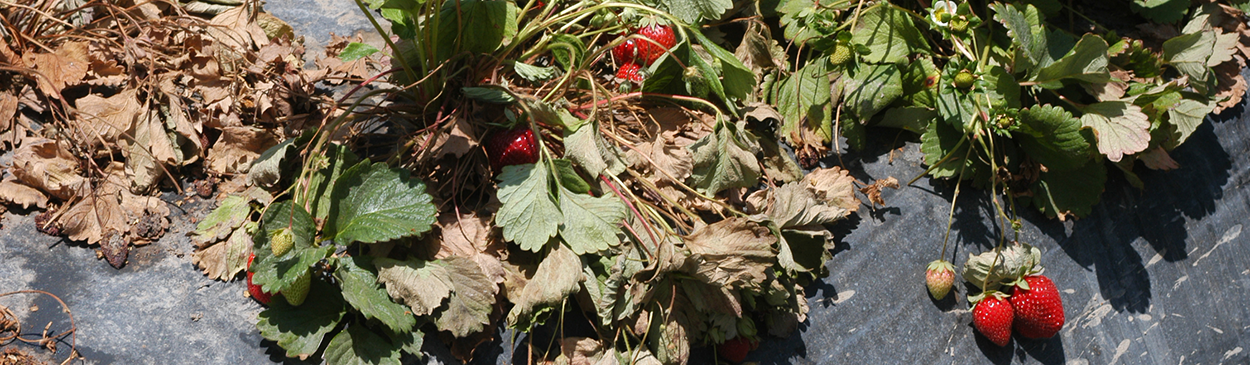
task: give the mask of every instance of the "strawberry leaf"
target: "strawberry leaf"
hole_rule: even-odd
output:
[[[410,179],[407,170],[388,167],[385,163],[362,162],[345,171],[335,183],[333,193],[334,201],[324,226],[324,235],[333,239],[336,243],[347,244],[355,242],[374,243],[422,234],[430,229],[437,211],[431,203],[432,198],[426,193],[424,184],[416,179]]]
[[[527,330],[537,323],[535,319],[546,312],[546,306],[558,305],[570,295],[576,292],[582,279],[582,263],[580,257],[563,244],[556,244],[538,266],[520,293],[507,317],[508,324],[512,327]]]
[[[1108,43],[1101,37],[1094,34],[1085,34],[1066,55],[1053,63],[1039,70],[1037,76],[1033,79],[1039,86],[1050,89],[1062,88],[1061,79],[1074,79],[1090,83],[1104,83],[1110,80],[1110,76],[1107,66],[1109,61],[1108,54]]]
[[[694,276],[705,282],[719,284],[734,288],[759,285],[767,280],[766,272],[772,267],[776,259],[776,254],[773,250],[773,245],[777,240],[768,229],[744,218],[729,218],[702,228],[691,234],[686,241],[687,247],[693,254],[690,258],[696,262]]]
[[[350,305],[358,310],[367,318],[377,319],[394,332],[400,332],[411,331],[416,322],[415,318],[406,306],[393,302],[387,292],[379,286],[379,280],[369,256],[353,256],[338,260],[338,266],[334,273],[341,286],[344,298]]]
[[[505,240],[516,242],[523,250],[538,252],[557,232],[559,225],[564,219],[551,194],[550,172],[544,164],[524,164],[504,167],[498,178],[501,182],[499,184],[498,197],[502,205],[496,215],[496,224],[503,228],[503,236]]]
[[[316,219],[325,220],[330,214],[331,207],[335,204],[335,198],[332,193],[343,172],[359,162],[359,158],[345,146],[338,146],[327,149],[325,156],[315,155],[309,158],[314,159],[314,166],[323,166],[313,174],[309,180],[307,192],[301,199],[311,204],[301,204],[310,207],[310,211]]]
[[[597,176],[601,174],[614,175],[623,172],[626,166],[621,157],[622,153],[617,147],[608,143],[599,131],[599,125],[597,121],[592,121],[581,126],[569,134],[570,129],[566,129],[565,136],[566,156],[571,160],[579,165],[592,176]]]
[[[726,188],[751,186],[756,184],[761,175],[755,154],[760,149],[754,137],[744,130],[745,122],[740,120],[738,124],[723,122],[718,123],[713,133],[700,139],[688,147],[694,157],[694,169],[690,178],[693,186],[708,195],[714,195]]]
[[[375,260],[378,271],[377,282],[385,285],[387,293],[393,298],[411,308],[413,314],[420,316],[430,315],[438,308],[442,306],[444,300],[450,296],[453,286],[450,281],[449,274],[443,266],[434,264],[430,261],[415,259],[401,261],[385,258],[380,258]]]
[[[1010,38],[1023,58],[1017,57],[1018,66],[1024,69],[1032,69],[1036,66],[1048,64],[1050,56],[1047,52],[1047,41],[1037,8],[1030,4],[1026,4],[1022,7],[995,3],[988,6],[994,10],[994,19],[1003,24]]]
[[[231,194],[225,197],[214,210],[207,215],[197,224],[197,228],[192,234],[193,241],[207,243],[219,241],[228,237],[247,220],[251,209],[248,199],[240,195]]]
[[[688,27],[688,32],[693,35],[703,49],[714,58],[714,64],[719,60],[720,78],[713,76],[719,74],[705,65],[700,67],[700,71],[704,72],[705,78],[712,89],[722,88],[724,93],[718,91],[718,95],[727,103],[731,101],[725,98],[745,99],[753,92],[756,86],[756,74],[747,67],[732,53],[721,47],[693,27]],[[696,65],[704,63],[700,60],[697,64],[693,59],[700,57],[696,54],[692,53],[690,58]]]
[[[830,89],[831,82],[827,62],[823,58],[808,63],[796,72],[785,78],[773,92],[778,111],[783,117],[779,135],[793,141],[798,134],[798,129],[806,126],[818,132],[824,143],[831,139],[833,114]]]
[[[1114,162],[1120,161],[1124,155],[1136,153],[1145,150],[1150,140],[1149,129],[1151,124],[1147,115],[1143,113],[1141,108],[1128,101],[1121,100],[1103,102],[1087,105],[1082,111],[1086,113],[1080,117],[1082,124],[1093,129],[1097,140],[1098,151]]]
[[[1020,129],[1013,135],[1027,155],[1051,170],[1070,170],[1084,166],[1090,160],[1091,144],[1082,131],[1082,123],[1064,109],[1047,104],[1022,110],[1019,115]]]
[[[733,7],[733,2],[729,0],[668,0],[662,2],[664,9],[684,22],[692,24],[698,23],[704,19],[720,19],[721,15],[727,10]]]
[[[315,227],[311,215],[301,207],[288,200],[269,205],[262,219],[261,228],[254,238],[253,254],[257,255],[251,268],[254,273],[252,280],[257,285],[261,285],[264,291],[274,293],[284,290],[292,284],[312,266],[327,256],[333,247],[319,247],[314,244]],[[270,241],[274,233],[282,229],[289,229],[293,236],[293,249],[281,256],[273,256]]]
[[[897,65],[891,64],[882,64],[880,65],[864,65],[846,77],[843,86],[845,90],[850,90],[844,96],[843,100],[844,111],[848,112],[862,123],[893,102],[903,94],[902,76]]]
[[[325,359],[327,363],[349,365],[376,365],[385,364],[400,365],[400,344],[394,343],[388,339],[378,335],[365,326],[360,322],[352,322],[345,330],[338,333],[330,342],[325,351]]]
[[[608,195],[597,197],[581,194],[577,194],[560,186],[560,208],[565,218],[560,228],[560,235],[569,246],[574,253],[579,255],[604,251],[619,244],[618,234],[620,222],[625,218],[626,208],[616,196]]]
[[[320,280],[314,280],[311,287],[309,297],[314,298],[297,307],[287,304],[285,300],[273,300],[268,308],[258,315],[257,327],[264,338],[276,342],[285,349],[287,357],[306,357],[315,353],[321,347],[325,335],[334,329],[346,314],[346,310],[338,289]]]
[[[995,290],[1006,284],[1013,283],[1033,270],[1040,262],[1040,250],[1028,244],[1022,243],[1005,246],[1001,251],[990,250],[977,255],[970,254],[962,269],[962,278],[975,285],[983,291]]]
[[[960,142],[963,135],[948,123],[941,121],[933,121],[921,137],[922,142],[921,149],[924,154],[924,160],[925,164],[932,166],[931,176],[935,178],[950,178],[960,176],[961,169],[965,169],[964,174],[964,179],[971,179],[982,169],[988,168],[973,155],[970,159],[969,152],[970,144],[966,141]]]
[[[1218,102],[1214,101],[1205,102],[1198,100],[1186,98],[1180,100],[1178,104],[1173,108],[1168,110],[1169,121],[1168,125],[1172,131],[1168,139],[1164,141],[1162,145],[1169,150],[1174,149],[1189,138],[1192,134],[1202,123],[1205,119],[1207,114],[1210,114],[1215,108]]]
[[[455,337],[465,337],[483,330],[490,321],[490,315],[495,305],[496,295],[498,288],[497,284],[483,272],[480,266],[471,259],[458,256],[451,256],[432,263],[443,267],[446,271],[449,282],[453,289],[445,309],[433,320],[440,330],[449,332]]]
[[[870,52],[862,57],[865,62],[876,64],[887,63],[900,63],[907,62],[910,56],[914,54],[930,52],[927,41],[915,26],[908,11],[891,4],[883,4],[879,6],[874,6],[861,13],[856,26],[852,31],[852,43],[867,46]]]
[[[1152,21],[1158,23],[1174,23],[1180,20],[1184,16],[1191,1],[1185,0],[1133,0],[1130,4],[1130,9],[1135,12]]]
[[[1090,213],[1094,204],[1098,202],[1106,181],[1106,170],[1103,161],[1095,159],[1078,169],[1065,171],[1050,171],[1041,173],[1039,179],[1030,187],[1034,195],[1032,202],[1044,213],[1048,216],[1064,219],[1069,216],[1081,217]]]
[[[438,23],[438,58],[444,60],[460,52],[483,53],[491,53],[501,46],[505,40],[517,35],[519,9],[514,1],[467,0],[444,3],[439,16],[444,20]]]

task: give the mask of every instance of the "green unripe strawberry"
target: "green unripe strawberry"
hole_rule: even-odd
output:
[[[304,302],[308,294],[312,277],[309,271],[305,270],[287,289],[282,291],[282,295],[289,304],[293,306],[299,306]]]
[[[956,87],[962,90],[966,90],[970,89],[973,85],[975,79],[972,73],[965,69],[956,74],[954,78],[954,83]]]
[[[291,230],[287,228],[281,228],[274,232],[270,240],[273,256],[281,256],[290,251],[293,247],[294,236]]]
[[[833,65],[841,65],[851,60],[853,54],[851,49],[849,45],[843,42],[838,42],[835,46],[833,52],[831,56],[830,61]]]
[[[685,69],[685,71],[683,75],[688,95],[700,98],[704,98],[707,96],[710,89],[707,80],[699,70],[695,67],[692,66]]]
[[[953,285],[955,276],[953,266],[950,262],[943,260],[936,260],[928,264],[925,277],[927,289],[934,299],[939,300],[943,299],[950,291]]]
[[[970,23],[966,20],[961,18],[959,19],[954,19],[950,21],[949,25],[951,30],[956,33],[964,33],[967,29]]]

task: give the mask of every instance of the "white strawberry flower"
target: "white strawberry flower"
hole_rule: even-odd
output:
[[[953,16],[957,10],[957,6],[953,1],[943,0],[939,0],[934,3],[930,13],[930,20],[942,27],[948,26],[949,21]]]

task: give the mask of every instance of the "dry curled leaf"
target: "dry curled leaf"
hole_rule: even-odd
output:
[[[20,205],[25,209],[29,209],[32,205],[41,209],[46,208],[48,199],[43,193],[36,189],[27,185],[11,180],[0,181],[0,199],[10,204]]]
[[[61,200],[67,200],[79,194],[86,181],[80,174],[79,161],[63,147],[55,141],[50,139],[34,139],[24,142],[22,147],[15,151],[13,157],[13,164],[10,170],[15,177],[27,185],[38,188]]]
[[[877,180],[865,187],[860,189],[861,193],[865,194],[874,205],[886,205],[881,195],[881,191],[885,188],[889,188],[898,189],[900,185],[896,179],[893,176]]]

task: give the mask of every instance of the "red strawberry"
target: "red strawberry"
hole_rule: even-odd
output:
[[[636,44],[637,40],[635,39],[628,39],[611,50],[613,56],[618,63],[625,64],[633,63],[638,49]]]
[[[721,358],[733,363],[739,363],[745,360],[748,353],[758,347],[758,341],[748,339],[742,336],[738,336],[726,341],[717,348],[718,353]]]
[[[1006,346],[1010,338],[1014,314],[1010,303],[1001,297],[1001,293],[994,292],[986,294],[984,299],[974,305],[973,311],[974,315],[973,324],[975,328],[997,346]]]
[[[249,271],[247,273],[247,285],[250,296],[262,304],[269,305],[271,298],[271,294],[264,292],[260,286],[253,283],[252,280],[254,273],[250,271],[250,267],[256,255],[252,254],[249,256],[248,267]]]
[[[617,79],[632,81],[638,83],[640,83],[645,79],[641,73],[641,66],[631,62],[621,65],[616,74]]]
[[[1014,329],[1024,337],[1036,339],[1053,337],[1062,327],[1065,321],[1065,313],[1059,293],[1052,281],[1043,275],[1031,275],[1024,278],[1025,285],[1017,284],[1014,289],[1010,300],[1015,313]]]
[[[953,266],[950,262],[943,260],[935,260],[928,265],[926,272],[926,287],[935,300],[941,300],[949,293],[954,282],[954,273]]]
[[[639,40],[637,44],[637,49],[638,59],[641,64],[649,66],[668,50],[676,45],[676,39],[670,26],[664,25],[652,24],[639,29],[637,33],[655,42]]]
[[[497,172],[505,166],[538,162],[539,156],[539,150],[532,131],[527,124],[510,130],[498,132],[489,137],[485,146],[492,169]]]

